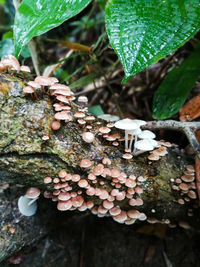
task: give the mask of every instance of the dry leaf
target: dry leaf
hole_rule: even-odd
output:
[[[180,121],[190,121],[200,116],[200,95],[197,95],[187,102],[180,110],[180,115],[179,117]]]

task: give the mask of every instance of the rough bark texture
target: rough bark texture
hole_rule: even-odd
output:
[[[40,213],[30,218],[20,217],[16,205],[17,199],[19,195],[24,193],[26,188],[32,186],[36,186],[44,190],[52,190],[51,186],[44,185],[43,178],[46,176],[56,177],[61,169],[65,169],[70,174],[78,173],[83,177],[87,177],[88,172],[79,167],[81,159],[88,158],[93,161],[93,165],[101,162],[102,158],[108,156],[112,161],[112,168],[116,167],[122,171],[129,175],[133,173],[137,176],[143,176],[147,178],[145,182],[141,185],[144,191],[142,197],[144,205],[137,207],[138,210],[145,213],[149,217],[155,217],[161,222],[168,218],[173,224],[182,221],[186,221],[193,227],[198,228],[199,223],[198,208],[194,212],[194,217],[187,217],[188,209],[193,209],[195,201],[190,201],[183,205],[178,204],[176,200],[180,198],[180,193],[172,190],[172,183],[170,179],[180,178],[185,170],[187,165],[193,163],[191,159],[180,152],[179,148],[173,147],[168,149],[168,154],[157,161],[150,163],[147,158],[148,153],[143,154],[130,160],[124,160],[122,157],[124,143],[117,148],[97,134],[99,127],[96,120],[93,124],[92,132],[96,135],[95,141],[91,144],[87,144],[82,140],[81,135],[84,130],[84,126],[79,126],[75,120],[63,125],[59,131],[55,132],[51,131],[51,123],[54,119],[54,112],[52,107],[53,101],[47,94],[44,96],[40,95],[38,100],[34,100],[29,96],[24,96],[22,91],[24,84],[23,79],[5,74],[0,74],[0,183],[4,186],[7,182],[11,188],[15,188],[11,199],[2,196],[0,203],[0,261],[21,247],[30,244],[30,239],[34,242],[43,236],[47,230],[40,221]],[[131,208],[128,203],[128,198],[117,203],[122,209],[127,210]],[[106,180],[102,187],[109,191],[112,189],[111,180]],[[84,197],[88,200],[93,200],[96,204],[100,205],[101,201],[94,197]],[[16,229],[14,234],[10,234],[8,225],[14,225]],[[41,137],[44,135],[49,135],[50,139],[44,142]],[[28,229],[34,224],[33,231],[24,232],[23,227]],[[73,189],[78,190],[77,186],[74,182]],[[156,213],[152,214],[152,209],[155,209]],[[14,217],[18,217],[16,222]],[[44,204],[47,205],[47,199]]]

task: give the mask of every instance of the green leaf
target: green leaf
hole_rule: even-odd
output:
[[[41,35],[49,30],[58,26],[65,21],[79,13],[82,10],[92,1],[90,0],[40,0],[34,1],[36,0],[23,0],[17,11],[15,19],[14,28],[14,35],[15,55],[18,57],[23,47],[35,36]]]
[[[98,0],[98,3],[102,10],[104,10],[107,2],[107,0]]]
[[[103,109],[102,111],[101,105],[96,105],[92,106],[88,108],[88,112],[92,114],[97,117],[104,114]]]
[[[13,41],[10,39],[5,39],[1,41],[0,42],[0,58],[4,56],[6,56],[12,54],[13,54],[14,50]]]
[[[160,0],[110,0],[106,7],[106,27],[108,36],[111,44],[123,65],[125,73],[124,84],[133,75],[141,71],[145,68],[156,62],[170,53],[182,45],[193,36],[200,28],[200,0],[168,0],[164,1]]]
[[[82,77],[76,81],[70,84],[70,86],[69,86],[71,90],[78,88],[80,88],[87,85],[95,80],[96,77],[97,79],[98,75],[94,73],[91,73]]]
[[[13,39],[13,31],[9,31],[5,33],[2,35],[2,40],[7,39]]]
[[[174,69],[170,72],[168,74],[156,92],[154,96],[153,105],[153,118],[158,119],[166,119],[177,113],[184,103],[196,81],[200,75],[200,43],[197,47],[187,59],[183,61],[179,67]]]

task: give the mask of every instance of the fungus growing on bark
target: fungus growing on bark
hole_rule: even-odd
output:
[[[129,139],[128,141],[128,134],[133,135],[136,130],[140,128],[137,123],[133,122],[133,120],[126,118],[127,119],[120,120],[115,123],[115,127],[119,129],[125,130],[125,148],[129,148],[128,143]]]
[[[36,213],[37,209],[37,204],[36,202],[32,202],[32,200],[26,196],[21,196],[18,200],[18,208],[21,214],[25,216],[32,216]]]
[[[103,115],[99,115],[98,118],[102,119],[108,122],[115,122],[119,120],[119,117],[115,115],[107,114],[101,114]]]
[[[88,143],[92,143],[93,142],[95,138],[93,133],[89,132],[84,132],[82,135],[83,140]]]
[[[35,214],[37,210],[37,205],[36,201],[38,198],[40,194],[40,190],[38,188],[32,187],[27,190],[25,195],[20,197],[18,200],[18,207],[21,214],[25,216],[31,216]]]
[[[20,71],[25,72],[29,72],[30,74],[31,71],[29,67],[24,65],[23,64],[20,68]]]
[[[56,130],[60,129],[61,124],[60,123],[59,121],[53,121],[51,125],[52,130],[56,131]]]
[[[10,69],[18,72],[19,70],[20,72],[20,65],[18,60],[12,55],[8,55],[7,58],[2,58],[1,60],[1,64],[5,67],[11,68]]]

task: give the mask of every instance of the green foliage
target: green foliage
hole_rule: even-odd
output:
[[[153,105],[153,118],[158,119],[166,119],[177,113],[184,103],[189,94],[190,91],[194,85],[196,80],[200,75],[200,62],[199,58],[200,52],[200,43],[190,56],[185,60],[182,63],[179,68],[175,68],[170,72],[168,74],[156,92],[154,96]]]
[[[125,74],[124,83],[134,75],[172,52],[181,46],[198,32],[200,25],[200,0],[168,0],[164,1],[160,0],[96,0],[101,8],[105,9],[106,29],[111,45],[117,54],[123,65]],[[56,27],[76,15],[86,7],[92,0],[40,0],[36,1],[28,0],[23,0],[16,14],[14,26],[14,39],[15,55],[19,56],[26,44],[34,37],[42,34]],[[177,112],[184,102],[199,75],[198,47],[191,56],[177,68],[170,72],[154,96],[153,113],[154,118],[166,119]],[[71,22],[70,26],[75,26],[72,34],[78,36],[82,34],[83,30],[91,28],[102,22],[104,12],[101,11],[99,16],[93,17],[89,15],[82,16],[81,20]],[[89,74],[74,82],[70,87],[75,88],[87,85],[96,78],[95,74]],[[65,81],[69,81],[71,78],[82,70],[85,66],[79,66],[72,74],[60,73]],[[1,41],[0,53],[5,52],[4,47],[10,45],[7,51],[11,48],[11,36],[7,35],[5,40]],[[91,64],[91,59],[84,64]]]
[[[14,35],[15,55],[18,57],[22,49],[34,36],[40,35],[53,28],[57,27],[65,21],[79,13],[83,9],[89,4],[91,0],[42,0],[38,1],[28,0],[23,0],[17,11],[15,19],[14,30]]]
[[[182,45],[194,35],[200,29],[200,4],[199,0],[168,0],[164,1],[158,0],[110,0],[106,7],[106,27],[108,36],[111,44],[123,65],[125,73],[125,77],[123,81],[125,82],[133,75],[141,71],[145,68],[156,62],[170,53]]]
[[[130,77],[164,57],[182,45],[194,35],[200,27],[200,5],[199,0],[169,0],[165,1],[157,0],[111,0],[107,2],[106,11],[106,27],[109,39],[112,46],[118,55],[123,65],[125,73],[124,83],[130,78]],[[15,54],[18,56],[25,45],[35,36],[40,35],[49,30],[59,25],[68,19],[76,15],[89,4],[91,0],[54,0],[50,1],[46,0],[35,1],[29,0],[23,0],[16,14],[14,28],[14,32]],[[99,4],[103,7],[107,0],[98,0]],[[87,23],[88,23],[94,24],[91,18]],[[81,25],[85,24],[81,21]]]
[[[11,31],[7,31],[9,32],[4,33],[2,37],[2,40],[7,39],[13,39],[13,32]]]
[[[4,56],[6,56],[14,53],[14,47],[13,40],[9,38],[5,38],[6,36],[5,34],[0,42],[0,58]],[[29,47],[25,46],[22,51],[21,54],[22,57],[24,58],[28,58],[30,57],[30,53],[28,48]],[[10,31],[8,35],[9,37],[10,35]]]
[[[4,56],[8,55],[13,54],[14,50],[13,43],[11,39],[3,39],[5,40],[1,40],[0,43],[0,59],[3,55]]]
[[[74,90],[72,89],[80,88],[89,84],[93,82],[95,79],[96,78],[98,77],[97,74],[93,73],[91,73],[87,75],[82,77],[76,81],[72,83],[71,82],[70,89],[71,89]]]
[[[102,10],[103,9],[104,11],[107,1],[107,0],[98,0],[98,3]]]
[[[97,117],[104,114],[104,113],[100,105],[96,105],[89,107],[88,111],[92,114]]]

